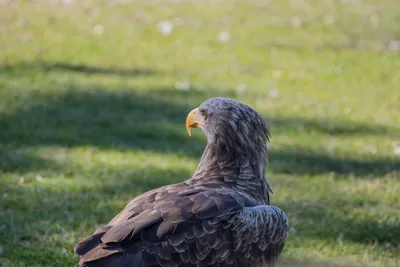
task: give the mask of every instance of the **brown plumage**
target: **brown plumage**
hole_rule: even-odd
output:
[[[215,98],[206,101],[188,115],[186,125],[189,132],[192,127],[200,127],[206,135],[208,142],[197,169],[191,178],[181,183],[169,185],[144,193],[131,201],[124,210],[107,224],[76,245],[75,252],[80,256],[81,260],[78,266],[97,267],[103,266],[116,267],[172,267],[197,266],[266,267],[274,266],[284,246],[288,229],[288,221],[284,212],[276,207],[269,205],[269,195],[272,191],[263,171],[267,160],[267,143],[269,139],[269,133],[263,120],[255,111],[243,104],[227,98]]]

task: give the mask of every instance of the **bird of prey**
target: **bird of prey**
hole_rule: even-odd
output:
[[[186,121],[186,127],[189,134],[192,128],[196,127],[201,129],[207,137],[207,144],[197,168],[192,177],[183,182],[164,186],[147,192],[135,198],[114,218],[106,225],[98,229],[89,237],[83,240],[75,246],[75,253],[80,256],[79,267],[195,267],[218,266],[243,267],[274,267],[284,246],[288,230],[288,219],[282,210],[270,204],[271,187],[265,175],[264,169],[267,162],[267,149],[270,135],[265,123],[258,113],[246,105],[232,99],[219,97],[207,100],[188,114]]]

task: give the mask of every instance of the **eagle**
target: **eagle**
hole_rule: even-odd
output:
[[[286,214],[280,208],[270,205],[271,186],[265,175],[265,167],[267,163],[267,151],[270,135],[266,124],[260,115],[250,107],[233,99],[219,97],[207,100],[188,114],[186,120],[186,128],[190,136],[192,128],[200,128],[207,137],[207,143],[197,168],[193,175],[186,181],[161,187],[147,192],[134,198],[122,211],[107,224],[101,227],[90,236],[78,243],[73,251],[80,256],[79,267],[202,267],[210,266],[221,267],[274,267],[285,245],[289,226]]]

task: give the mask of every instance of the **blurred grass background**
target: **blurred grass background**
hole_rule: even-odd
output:
[[[273,203],[286,211],[291,223],[290,235],[282,257],[283,266],[400,266],[400,2],[396,0],[240,0],[100,1],[49,0],[33,1],[0,0],[0,266],[73,266],[78,260],[73,254],[73,244],[102,224],[107,222],[135,196],[153,188],[187,179],[195,169],[205,145],[205,137],[197,130],[192,137],[188,137],[183,124],[187,113],[206,99],[218,96],[231,97],[248,104],[261,113],[270,126],[272,141],[268,174],[274,188]]]

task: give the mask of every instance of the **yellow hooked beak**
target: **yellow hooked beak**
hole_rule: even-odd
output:
[[[191,128],[193,128],[204,125],[204,119],[200,111],[199,112],[199,108],[195,108],[189,113],[186,119],[186,128],[188,132],[189,136],[191,136]]]

